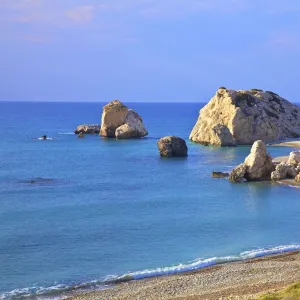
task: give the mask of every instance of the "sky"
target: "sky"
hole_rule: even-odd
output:
[[[235,89],[244,89],[257,88],[273,91],[293,102],[300,102],[300,95],[298,91],[300,63],[300,0],[91,0],[0,0],[0,101],[61,101],[106,102],[116,99],[126,102],[207,102],[220,86]]]

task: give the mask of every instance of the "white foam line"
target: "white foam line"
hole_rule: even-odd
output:
[[[73,132],[68,132],[64,133],[57,133],[60,135],[75,135],[75,133]]]
[[[205,259],[200,259],[188,264],[180,264],[175,266],[139,271],[141,272],[131,272],[118,277],[116,276],[107,276],[107,280],[101,281],[93,281],[76,285],[70,286],[62,284],[49,287],[33,287],[14,290],[0,295],[0,299],[18,299],[35,296],[45,296],[49,295],[49,299],[63,299],[63,295],[55,296],[67,292],[71,292],[75,290],[82,290],[99,287],[106,288],[105,284],[121,281],[136,280],[159,276],[174,274],[196,270],[211,266],[229,262],[241,261],[271,255],[300,250],[300,244],[296,244],[292,245],[287,245],[263,249],[258,249],[250,251],[246,251],[234,256],[216,257]]]
[[[292,251],[300,250],[300,245],[288,245],[265,249],[259,249],[250,251],[242,252],[241,254],[234,256],[217,257],[201,260],[203,259],[197,260],[189,264],[180,264],[176,266],[170,267],[160,268],[149,270],[144,270],[140,272],[135,272],[126,274],[118,278],[120,281],[123,277],[127,279],[131,278],[134,280],[143,279],[152,277],[159,276],[174,274],[190,271],[197,270],[206,267],[224,263],[244,260],[261,257],[269,255],[282,253]]]

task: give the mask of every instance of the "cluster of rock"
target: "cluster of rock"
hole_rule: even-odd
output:
[[[267,152],[266,147],[263,141],[259,140],[254,143],[251,149],[250,154],[246,157],[245,161],[234,169],[231,173],[229,179],[233,182],[240,182],[244,180],[250,181],[265,180],[270,180],[271,174],[275,169],[272,160],[271,156]]]
[[[188,154],[188,149],[185,141],[182,139],[178,137],[174,136],[167,136],[165,137],[160,139],[157,143],[161,158],[162,157],[186,157]]]
[[[215,95],[206,106],[201,109],[199,117],[190,135],[190,139],[195,142],[205,145],[225,146],[246,145],[250,145],[259,140],[266,142],[270,142],[280,140],[289,137],[300,137],[300,107],[291,103],[278,95],[272,92],[255,89],[249,90],[232,90],[224,88],[220,88]]]
[[[139,138],[148,135],[148,133],[144,126],[142,118],[133,110],[130,109],[121,102],[117,100],[114,100],[103,107],[102,119],[101,124],[100,135],[107,138],[127,139],[132,138]]]
[[[99,134],[100,132],[100,125],[98,124],[82,124],[77,127],[74,132],[76,134]]]
[[[271,156],[267,152],[266,147],[263,141],[259,140],[254,143],[251,149],[250,153],[246,158],[244,162],[236,167],[230,174],[229,179],[231,182],[254,181],[267,181],[269,180],[278,181],[289,178],[290,179],[295,179],[296,182],[300,182],[300,152],[297,151],[291,152],[289,158],[287,162],[274,163]]]

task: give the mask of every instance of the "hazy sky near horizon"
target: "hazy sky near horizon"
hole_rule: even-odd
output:
[[[126,102],[141,101],[153,101],[207,102],[219,86],[237,89],[259,88],[276,92],[293,102],[300,102],[300,96],[298,91],[300,63],[300,0],[122,0],[0,0],[0,77],[0,101],[91,101],[106,102],[117,98]]]

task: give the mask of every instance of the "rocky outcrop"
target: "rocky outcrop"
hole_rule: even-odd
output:
[[[300,137],[300,108],[274,93],[255,89],[247,91],[242,89],[237,91],[224,88],[220,88],[215,95],[206,106],[201,109],[199,117],[190,135],[192,141],[206,145],[226,146],[239,145],[251,145],[257,140],[261,140],[265,142],[270,142],[280,140],[289,137]]]
[[[134,138],[139,138],[148,135],[148,133],[143,124],[142,118],[134,111],[129,109],[121,102],[117,100],[114,100],[103,107],[100,135],[104,137],[111,138],[125,139]]]
[[[115,138],[116,136],[115,132],[117,128],[123,125],[127,116],[128,112],[128,108],[121,102],[117,100],[114,100],[103,107],[103,111],[102,116],[100,134],[101,136],[111,138]]]
[[[247,168],[247,166],[243,163],[239,165],[230,173],[229,180],[234,183],[240,183],[245,180],[244,178]]]
[[[300,183],[300,172],[295,178],[295,182]]]
[[[161,158],[162,157],[186,157],[188,152],[188,149],[185,141],[182,139],[178,137],[174,136],[166,136],[168,137],[161,138],[157,143]]]
[[[240,165],[233,170],[230,175],[230,181],[235,182],[240,182],[244,180],[251,181],[255,181],[270,180],[272,171],[274,171],[275,168],[273,164],[271,156],[267,152],[265,144],[260,140],[254,143],[251,149],[250,153],[246,158],[243,164]]]
[[[148,133],[144,126],[142,118],[135,111],[130,109],[125,120],[125,124],[117,128],[115,132],[116,138],[120,139],[137,138],[143,137],[147,135],[148,135]]]
[[[86,134],[99,134],[100,130],[100,125],[96,124],[82,124],[84,125],[80,125],[75,129],[74,133],[77,134],[81,133]]]
[[[214,172],[216,171],[212,172],[212,178],[224,178],[229,177],[230,174],[229,173],[219,172]]]
[[[251,150],[250,154],[246,157],[245,162],[244,162],[247,167],[246,173],[245,175],[245,179],[249,181],[256,181],[270,179],[271,172],[274,170],[274,166],[272,161],[272,157],[267,153],[266,147],[263,141],[259,140],[254,143],[251,149]]]
[[[281,163],[277,165],[275,171],[274,170],[271,174],[271,178],[273,181],[277,181],[282,180],[288,178],[294,178],[298,175],[294,166],[283,162],[281,162]]]
[[[298,165],[300,162],[300,151],[293,151],[292,153],[291,151],[289,158],[288,163],[294,165]]]

